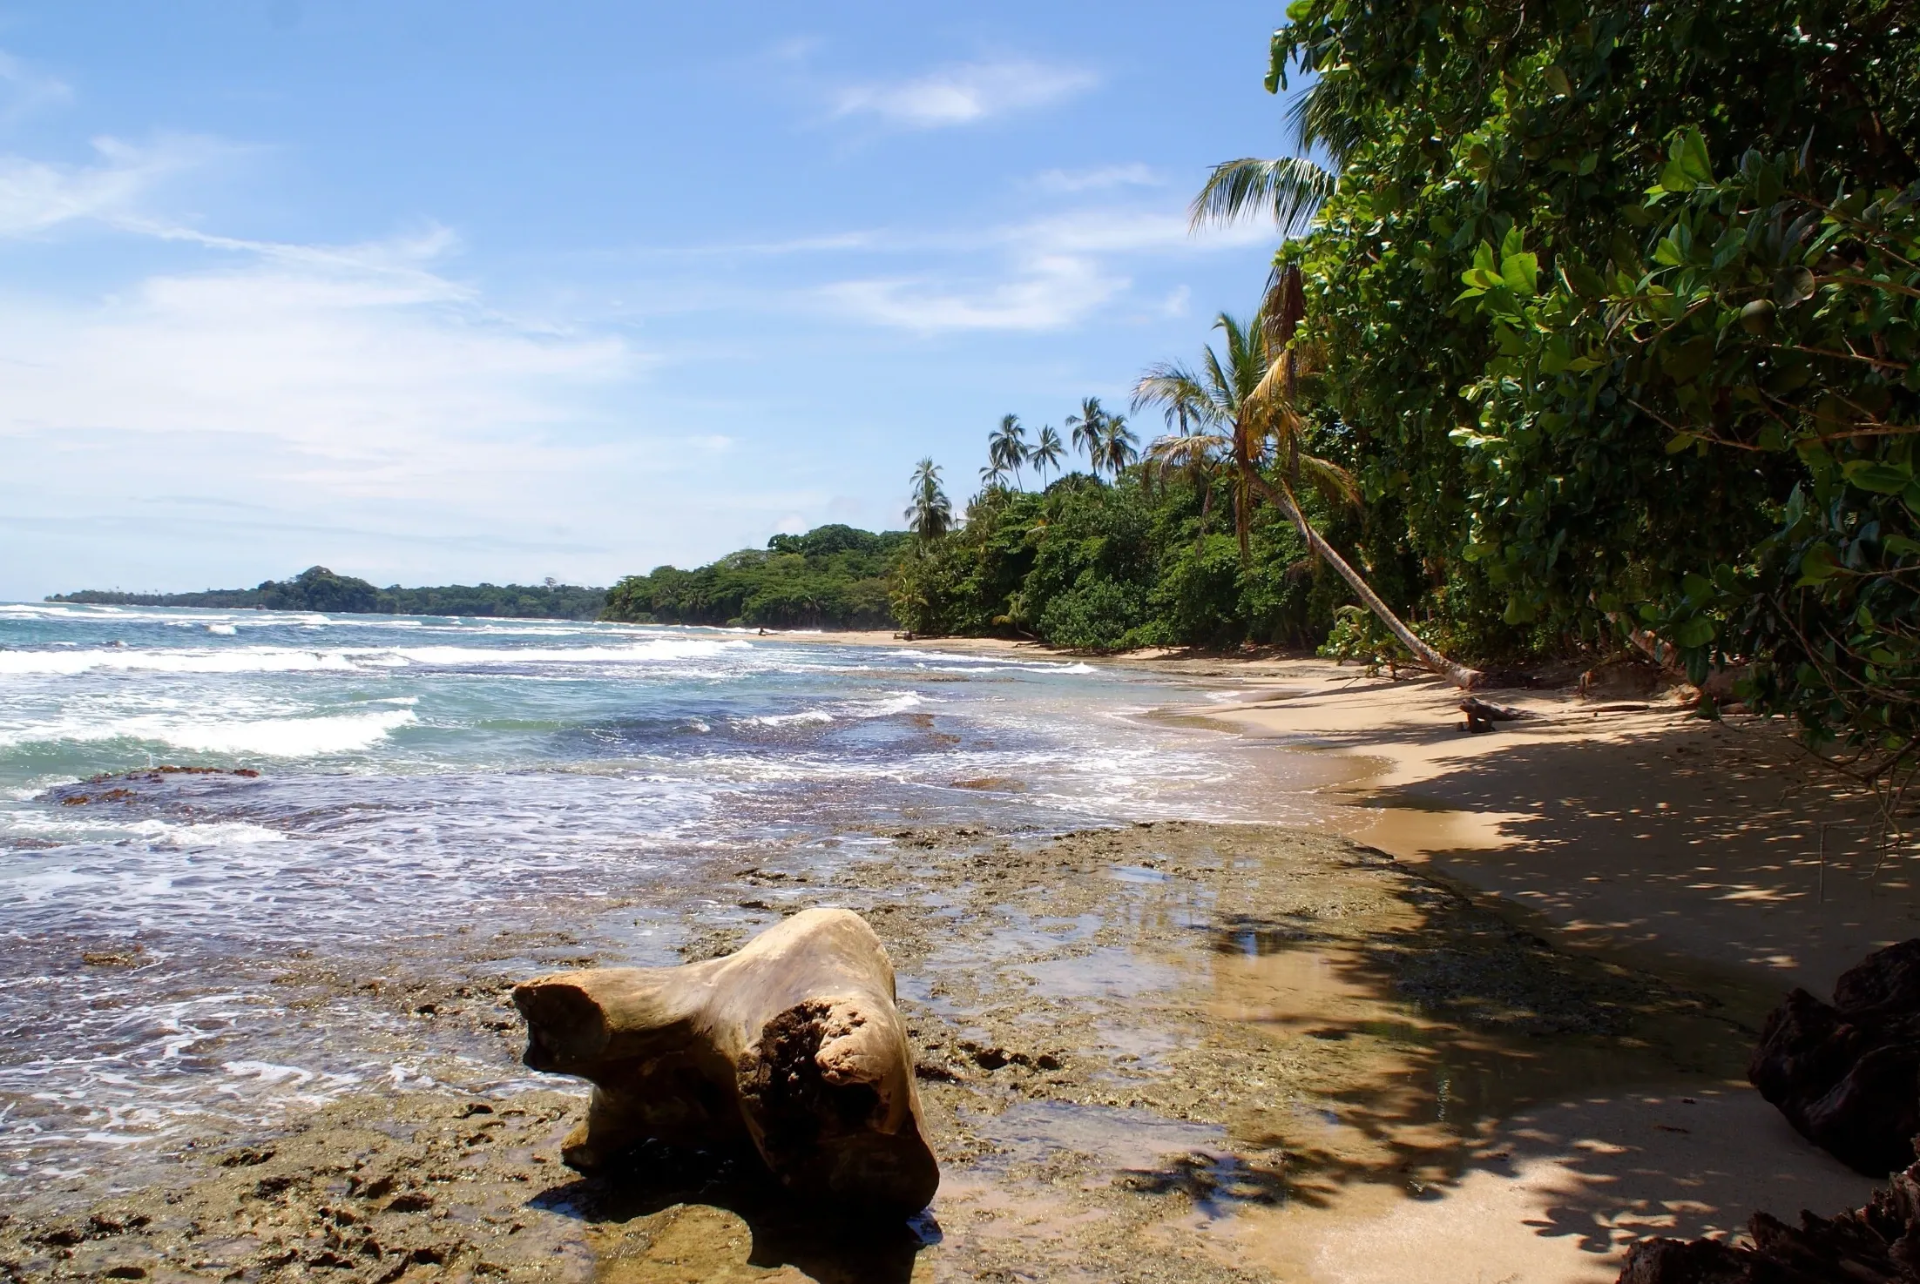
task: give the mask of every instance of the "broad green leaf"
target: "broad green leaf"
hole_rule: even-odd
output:
[[[1531,297],[1536,293],[1538,272],[1538,260],[1536,255],[1529,253],[1518,253],[1504,256],[1501,266],[1501,275],[1506,286],[1523,297]]]
[[[1842,474],[1849,483],[1863,490],[1881,494],[1901,494],[1915,481],[1911,468],[1878,460],[1856,460],[1843,465]]]
[[[1785,269],[1776,275],[1774,286],[1774,300],[1782,308],[1792,307],[1812,297],[1816,288],[1814,274],[1803,265]]]
[[[1821,584],[1832,578],[1839,568],[1833,548],[1824,544],[1815,544],[1801,558],[1801,574],[1796,586],[1808,586]]]
[[[1698,615],[1683,623],[1673,631],[1672,639],[1678,646],[1690,648],[1704,645],[1712,640],[1716,628],[1710,619]]]

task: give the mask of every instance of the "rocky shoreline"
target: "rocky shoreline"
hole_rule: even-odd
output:
[[[707,893],[681,905],[687,959],[723,954],[781,916],[815,905],[841,905],[866,915],[894,958],[944,1185],[929,1214],[894,1230],[841,1235],[790,1213],[752,1173],[698,1156],[641,1153],[620,1173],[581,1179],[558,1163],[559,1141],[582,1108],[573,1087],[513,1092],[359,1091],[289,1121],[268,1137],[200,1136],[171,1149],[164,1178],[96,1199],[22,1192],[0,1225],[0,1275],[11,1281],[89,1278],[386,1281],[406,1279],[1244,1280],[1276,1277],[1237,1235],[1241,1222],[1278,1211],[1338,1207],[1361,1187],[1435,1198],[1469,1165],[1501,1162],[1486,1143],[1485,1120],[1601,1084],[1723,1081],[1737,1074],[1755,1034],[1752,998],[1565,951],[1444,884],[1341,838],[1265,827],[1166,823],[1052,836],[945,827],[888,831],[885,844],[837,853],[717,854],[685,883]],[[370,999],[494,1049],[504,1069],[520,1048],[503,976],[492,982],[388,984]],[[295,961],[288,977],[362,994],[363,978],[304,975]]]

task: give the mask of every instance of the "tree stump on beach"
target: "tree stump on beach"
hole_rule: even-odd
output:
[[[863,919],[850,911],[818,909],[797,914],[726,957],[678,967],[590,969],[540,977],[515,987],[512,998],[529,1026],[525,1063],[533,1069],[578,1076],[594,1083],[586,1120],[565,1140],[562,1159],[582,1172],[598,1169],[620,1152],[651,1138],[676,1146],[753,1149],[788,1190],[852,1213],[909,1216],[930,1202],[940,1175],[925,1133],[905,1028],[896,1008],[893,968],[881,943]]]

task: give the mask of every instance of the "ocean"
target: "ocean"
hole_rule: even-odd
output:
[[[1164,818],[1307,823],[1321,813],[1313,758],[1153,713],[1210,694],[1136,669],[950,647],[909,649],[733,631],[551,622],[0,604],[0,1182],[138,1183],[147,1162],[190,1135],[245,1136],[341,1094],[378,1086],[504,1092],[537,1079],[502,1055],[505,1027],[483,1039],[378,1001],[397,986],[499,985],[558,965],[679,963],[692,921],[721,932],[752,916],[702,885],[696,872],[718,852],[751,867],[758,852],[808,853],[828,881],[837,863],[884,859],[900,826],[970,826],[1005,833],[1057,832]],[[95,776],[129,772],[137,779],[89,786]]]

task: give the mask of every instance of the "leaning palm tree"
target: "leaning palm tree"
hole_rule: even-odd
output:
[[[952,506],[940,483],[940,470],[930,458],[924,458],[916,467],[912,476],[912,497],[904,515],[911,529],[922,541],[930,542],[946,534],[952,527]]]
[[[1068,415],[1064,421],[1065,426],[1070,430],[1072,443],[1076,450],[1084,450],[1088,456],[1090,467],[1097,477],[1100,471],[1098,448],[1106,414],[1097,397],[1085,397],[1078,413]]]
[[[1098,450],[1099,462],[1117,481],[1122,471],[1138,459],[1138,439],[1128,426],[1125,416],[1109,414],[1103,417]]]
[[[1357,489],[1345,469],[1302,450],[1307,425],[1296,404],[1301,362],[1290,341],[1299,321],[1297,291],[1277,290],[1282,315],[1270,318],[1266,305],[1245,325],[1223,312],[1215,323],[1226,339],[1224,355],[1207,346],[1198,371],[1177,362],[1155,366],[1142,375],[1134,388],[1134,406],[1156,405],[1164,410],[1169,428],[1180,427],[1152,443],[1148,456],[1162,469],[1180,466],[1218,470],[1230,478],[1234,517],[1243,559],[1249,557],[1249,523],[1255,493],[1264,496],[1290,520],[1310,550],[1328,562],[1396,638],[1425,665],[1465,689],[1475,685],[1482,675],[1449,659],[1415,635],[1305,518],[1295,491],[1305,481],[1340,502],[1357,503]]]
[[[1040,429],[1037,443],[1031,451],[1029,456],[1041,478],[1041,484],[1044,490],[1046,471],[1059,469],[1065,457],[1065,450],[1057,431],[1049,424]]]
[[[989,460],[995,468],[1013,473],[1018,485],[1021,465],[1026,462],[1030,453],[1025,440],[1026,433],[1017,416],[1012,414],[1003,416],[999,429],[989,435]]]

